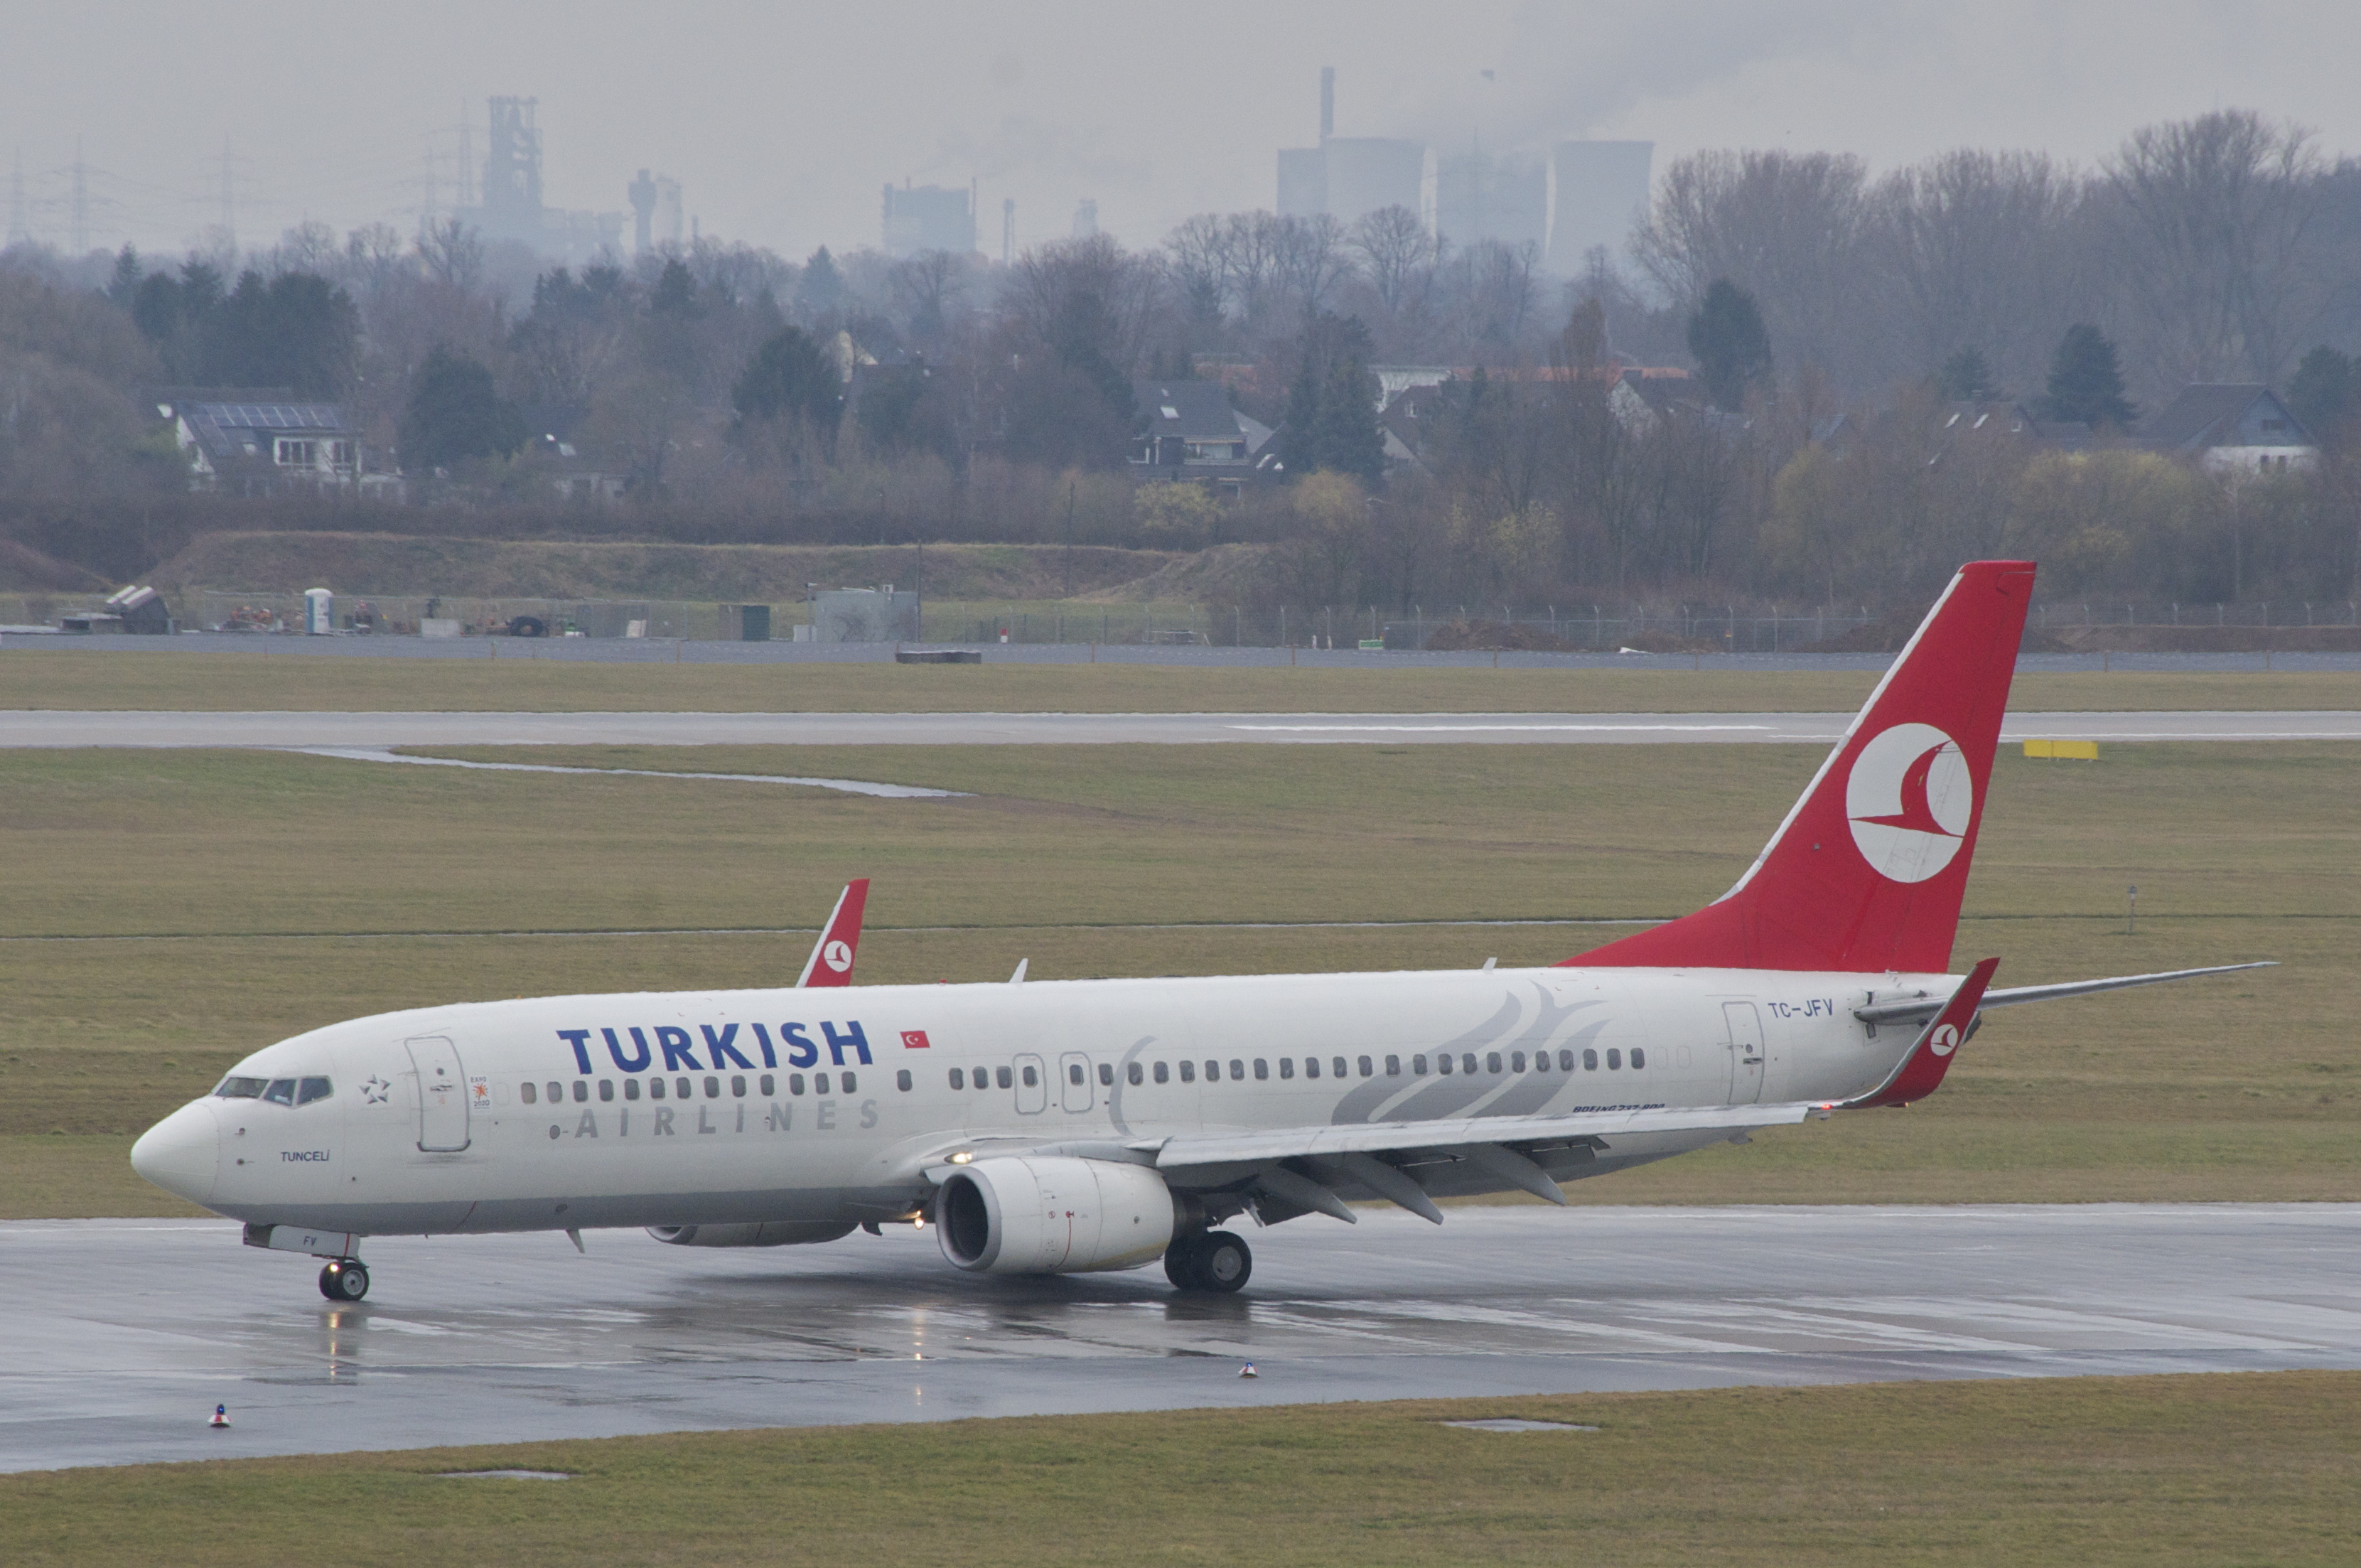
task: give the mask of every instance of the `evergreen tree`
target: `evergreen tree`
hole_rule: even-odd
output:
[[[1938,374],[1938,386],[1945,399],[1958,401],[1984,400],[1998,396],[1996,378],[1982,354],[1971,345],[1959,350],[1947,358]]]
[[[2289,408],[2317,441],[2332,441],[2356,411],[2361,411],[2361,377],[2353,359],[2329,345],[2320,345],[2306,353],[2288,387]]]
[[[1334,361],[1321,389],[1312,444],[1312,468],[1352,476],[1372,489],[1382,482],[1385,471],[1384,439],[1378,423],[1371,376],[1358,358],[1345,358]]]
[[[1749,390],[1770,376],[1773,362],[1768,337],[1756,301],[1750,293],[1723,279],[1711,282],[1701,303],[1687,323],[1686,343],[1697,362],[1708,394],[1718,408],[1735,412],[1742,408]]]
[[[2085,323],[2070,326],[2053,356],[2039,414],[2047,420],[2127,428],[2137,419],[2137,408],[2127,400],[2115,345],[2095,325]]]
[[[808,334],[789,325],[763,343],[745,367],[733,388],[730,398],[741,422],[800,419],[822,436],[835,430],[842,406],[841,389],[836,367]]]
[[[203,384],[236,387],[287,387],[303,398],[338,398],[349,388],[357,367],[359,314],[349,296],[324,279],[310,273],[284,273],[266,283],[258,273],[248,270],[226,300],[206,318],[201,334],[203,349],[197,376]]]
[[[116,256],[110,280],[104,291],[107,298],[117,305],[129,309],[144,280],[144,269],[136,249],[126,242]]]
[[[684,263],[675,258],[667,261],[659,277],[650,301],[651,313],[687,319],[697,315],[694,278]]]
[[[452,466],[472,458],[512,455],[524,445],[528,434],[522,413],[497,391],[490,371],[480,363],[438,344],[419,368],[400,428],[401,454],[405,466],[414,473]]]
[[[845,292],[842,280],[827,247],[821,245],[806,263],[796,297],[797,304],[812,316],[823,315],[836,307]]]

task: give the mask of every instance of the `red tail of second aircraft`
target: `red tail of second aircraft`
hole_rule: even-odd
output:
[[[1727,894],[1698,912],[1566,960],[1568,966],[1716,967],[1850,971],[1942,971],[1948,965],[2034,578],[2031,562],[1979,562],[1961,567],[1755,862]]]
[[[799,987],[849,987],[861,936],[869,879],[862,878],[846,884],[796,984]]]

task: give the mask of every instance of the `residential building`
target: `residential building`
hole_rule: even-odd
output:
[[[233,489],[249,493],[297,486],[351,486],[367,477],[359,433],[339,403],[297,400],[289,389],[165,389],[150,395],[159,418],[166,422],[190,466],[192,489]]]
[[[2202,383],[2187,386],[2170,404],[2143,422],[2136,433],[2142,445],[2191,458],[2208,475],[2282,473],[2312,467],[2319,461],[2318,443],[2277,394],[2260,383]]]
[[[1134,381],[1136,417],[1129,462],[1138,478],[1203,481],[1226,495],[1241,494],[1245,482],[1256,473],[1255,460],[1271,438],[1272,430],[1244,415],[1231,405],[1225,389],[1218,381]]]

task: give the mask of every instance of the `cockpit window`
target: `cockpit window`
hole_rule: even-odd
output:
[[[257,1098],[262,1095],[269,1082],[262,1078],[230,1076],[224,1079],[214,1091],[217,1097],[235,1099]]]
[[[324,1077],[307,1077],[299,1080],[297,1104],[306,1104],[331,1097],[333,1091],[331,1080]]]
[[[266,1102],[291,1106],[294,1102],[296,1080],[292,1079],[270,1080],[262,1097]]]

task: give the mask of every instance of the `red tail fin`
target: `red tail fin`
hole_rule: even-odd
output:
[[[846,885],[796,983],[797,987],[849,987],[862,927],[869,879],[857,879]]]
[[[1758,859],[1730,892],[1703,910],[1565,961],[1567,966],[1716,967],[1852,971],[1937,972],[1947,969],[2036,568],[2029,562],[1981,562],[1962,566]]]

